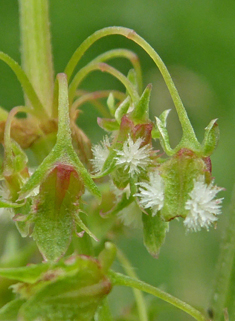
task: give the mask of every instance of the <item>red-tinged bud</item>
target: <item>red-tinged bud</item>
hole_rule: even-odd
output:
[[[33,235],[42,254],[46,260],[55,260],[62,256],[66,251],[70,243],[71,237],[76,224],[76,219],[79,209],[79,200],[84,191],[84,185],[76,170],[70,165],[62,163],[58,163],[47,175],[41,184],[38,196],[37,195],[34,207],[35,215],[35,223]]]

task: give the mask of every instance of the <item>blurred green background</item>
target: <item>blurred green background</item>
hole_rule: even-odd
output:
[[[100,0],[50,0],[51,27],[55,72],[62,72],[68,60],[79,44],[88,36],[96,30],[107,26],[118,25],[132,28],[149,42],[160,55],[171,73],[199,138],[202,139],[204,129],[211,119],[218,118],[221,134],[220,144],[212,158],[213,172],[217,185],[225,187],[226,191],[220,194],[225,197],[223,215],[219,218],[217,230],[186,234],[180,220],[172,222],[166,241],[157,260],[152,258],[142,245],[142,236],[140,231],[131,231],[118,243],[129,257],[140,278],[173,294],[197,307],[207,308],[220,241],[226,220],[227,208],[230,201],[231,191],[234,181],[234,161],[235,155],[234,142],[235,130],[234,121],[235,89],[235,2],[231,0],[122,0],[115,1]],[[140,57],[145,85],[151,82],[153,86],[151,109],[152,116],[160,114],[162,110],[173,108],[168,122],[173,145],[180,139],[180,127],[169,94],[155,65],[140,47],[119,36],[113,36],[101,40],[93,46],[82,60],[80,66],[105,50],[120,47],[133,49]],[[17,0],[0,0],[0,50],[7,53],[20,63],[20,42]],[[0,62],[0,105],[9,109],[24,102],[20,86],[10,69]],[[97,114],[91,106],[87,106],[78,123],[90,137],[95,143],[103,134],[96,124]],[[95,71],[82,85],[83,89],[123,88],[116,80],[107,75]],[[167,306],[156,300],[156,306],[162,310],[157,320],[164,321],[192,320],[190,317],[173,308],[167,311]],[[119,296],[113,304],[115,314],[128,302],[133,302],[128,292],[117,289],[114,294]],[[126,73],[130,65],[126,61],[120,60],[111,63]],[[3,221],[0,228],[1,238],[0,246],[3,247],[6,225]]]

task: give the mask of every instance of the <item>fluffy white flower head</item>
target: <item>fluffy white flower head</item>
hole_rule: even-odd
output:
[[[99,172],[101,171],[106,160],[109,154],[109,150],[110,144],[108,136],[105,136],[102,142],[98,144],[93,146],[92,149],[93,155],[94,157],[91,161],[95,172]]]
[[[158,211],[162,209],[164,202],[164,182],[158,171],[153,172],[155,173],[150,173],[149,180],[149,182],[142,182],[135,184],[140,186],[139,188],[139,192],[134,195],[140,198],[139,204],[144,208],[151,208],[152,210],[152,216],[156,215]]]
[[[224,189],[213,185],[213,181],[209,186],[205,183],[203,174],[198,179],[194,181],[194,186],[192,190],[189,194],[190,198],[185,205],[185,209],[189,211],[188,215],[184,221],[184,224],[188,230],[198,231],[203,228],[209,229],[210,225],[217,221],[217,217],[221,212],[221,203],[223,198],[218,199],[214,199],[217,193]]]
[[[125,142],[124,142],[122,150],[115,150],[117,154],[117,157],[115,157],[116,161],[116,165],[123,165],[125,170],[129,169],[129,173],[132,177],[135,174],[139,174],[142,168],[143,171],[151,162],[150,155],[151,149],[150,145],[146,145],[142,147],[140,147],[140,146],[143,141],[140,137],[134,142],[130,136],[130,134],[128,138]]]

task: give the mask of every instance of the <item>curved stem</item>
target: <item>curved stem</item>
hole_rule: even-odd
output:
[[[111,35],[121,35],[135,42],[143,48],[149,55],[155,63],[159,69],[165,81],[173,101],[178,114],[179,119],[182,127],[183,132],[183,136],[182,141],[184,143],[189,141],[194,144],[198,148],[200,148],[200,145],[195,135],[194,131],[190,122],[187,115],[186,111],[180,98],[179,94],[169,73],[166,67],[161,59],[154,49],[141,37],[137,33],[131,29],[122,27],[110,27],[99,30],[86,39],[79,47],[75,52],[69,62],[65,70],[65,72],[68,76],[69,79],[72,74],[75,67],[80,59],[89,47],[96,41],[102,38]]]
[[[105,63],[99,62],[95,63],[91,63],[79,70],[78,72],[71,83],[69,87],[69,94],[70,100],[74,98],[77,88],[81,82],[91,71],[100,70],[103,72],[106,72],[112,75],[118,79],[119,81],[123,83],[131,97],[131,98],[134,103],[138,102],[139,98],[138,94],[134,86],[121,72]]]
[[[203,314],[188,304],[159,289],[139,280],[126,276],[122,274],[111,271],[110,270],[109,275],[114,285],[119,285],[131,287],[145,292],[153,295],[171,304],[187,313],[192,316],[195,320],[200,321],[210,321]]]
[[[34,110],[38,112],[38,117],[43,118],[45,119],[45,115],[47,118],[47,115],[44,109],[42,104],[37,95],[28,78],[23,70],[16,61],[15,61],[10,57],[4,53],[0,51],[0,60],[4,61],[12,70],[15,74],[23,88],[24,92],[30,101]]]
[[[125,49],[115,49],[108,51],[98,56],[89,63],[102,62],[103,62],[116,58],[125,58],[129,60],[132,64],[136,73],[138,85],[138,91],[141,95],[142,89],[142,75],[141,68],[138,56],[133,52],[131,50]]]
[[[118,91],[112,90],[104,90],[100,91],[97,91],[88,93],[86,92],[79,97],[79,98],[74,101],[70,109],[72,115],[76,110],[76,109],[86,102],[89,101],[94,101],[98,99],[104,98],[109,96],[110,93],[112,93],[114,97],[120,100],[124,100],[126,96],[124,93]],[[104,108],[99,107],[97,106],[98,111],[105,117],[110,117],[110,115],[108,111]]]
[[[29,113],[34,114],[32,115],[37,116],[37,113],[31,109],[28,108],[23,106],[16,106],[18,107],[14,107],[9,113],[5,124],[4,139],[4,148],[6,157],[8,157],[8,155],[11,155],[11,124],[13,119],[16,114],[20,112]]]
[[[133,287],[133,291],[135,298],[136,302],[140,321],[148,321],[148,316],[145,301],[143,295],[141,291],[134,288]],[[117,253],[117,257],[121,264],[122,264],[123,268],[127,274],[129,276],[133,278],[137,279],[137,276],[132,267],[130,263],[126,257],[122,252],[122,251],[118,249]]]

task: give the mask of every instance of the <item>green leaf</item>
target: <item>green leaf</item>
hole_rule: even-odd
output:
[[[157,258],[161,247],[165,240],[166,231],[167,232],[169,227],[169,223],[162,220],[159,213],[158,213],[154,216],[152,216],[151,211],[147,210],[148,215],[144,214],[145,213],[142,214],[143,228],[143,232],[144,244],[150,254],[155,258]]]
[[[104,297],[108,294],[111,289],[111,285],[109,281],[103,273],[98,261],[85,256],[81,257],[71,257],[70,259],[66,260],[64,265],[58,264],[64,271],[64,273],[60,274],[45,282],[34,295],[25,302],[20,309],[19,314],[19,321],[34,321],[38,320],[49,321],[91,321],[98,307],[101,303]],[[51,274],[53,275],[53,269]]]
[[[21,299],[17,299],[10,302],[3,306],[0,310],[0,321],[16,321],[17,319],[18,312],[20,308],[25,301],[26,300]]]

